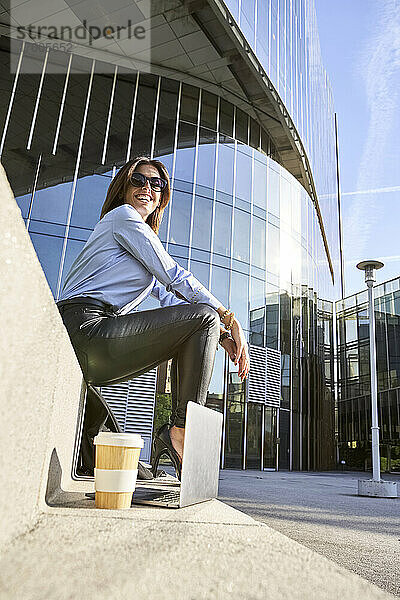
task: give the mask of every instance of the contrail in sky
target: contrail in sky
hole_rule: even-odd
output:
[[[341,192],[341,196],[346,196],[366,194],[371,194],[384,193],[400,191],[400,186],[394,186],[390,187],[387,187],[377,188],[366,190],[362,190],[350,192]]]
[[[369,110],[369,121],[358,174],[357,187],[361,191],[355,193],[354,199],[348,207],[348,213],[344,228],[344,238],[347,242],[347,255],[365,254],[373,238],[373,230],[383,209],[376,196],[376,191],[368,189],[372,181],[378,181],[384,171],[384,163],[388,142],[392,133],[392,125],[397,116],[399,96],[398,87],[396,83],[400,70],[400,3],[396,0],[387,0],[379,4],[381,15],[377,22],[374,35],[370,37],[365,53],[362,68],[364,76],[367,105]],[[361,196],[369,195],[368,200]],[[352,195],[348,192],[342,195]]]

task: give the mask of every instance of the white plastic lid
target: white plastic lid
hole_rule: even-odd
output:
[[[139,434],[127,433],[101,432],[94,438],[94,445],[103,445],[123,447],[144,448],[144,441]]]

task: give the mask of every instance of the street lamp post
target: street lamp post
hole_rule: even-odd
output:
[[[397,486],[396,482],[385,481],[381,479],[380,472],[379,428],[378,419],[377,390],[377,374],[376,351],[375,326],[374,297],[374,292],[373,287],[376,280],[375,275],[375,271],[383,267],[383,263],[379,261],[369,260],[357,263],[357,268],[365,272],[365,281],[368,288],[369,324],[370,370],[372,421],[371,434],[372,432],[372,458],[373,476],[371,480],[358,480],[358,494],[364,496],[397,497]]]

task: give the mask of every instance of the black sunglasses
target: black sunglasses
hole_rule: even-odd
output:
[[[133,172],[130,177],[130,183],[135,187],[144,187],[147,181],[149,182],[150,186],[153,191],[160,191],[164,189],[167,185],[167,181],[159,177],[147,177],[141,173],[137,172]]]

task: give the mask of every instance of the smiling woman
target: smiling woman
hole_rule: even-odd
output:
[[[68,272],[58,306],[86,380],[90,384],[101,386],[122,382],[140,375],[171,358],[177,378],[171,425],[165,423],[154,437],[153,472],[156,476],[159,457],[164,453],[169,454],[179,478],[183,454],[186,410],[188,401],[205,404],[213,367],[218,340],[235,363],[239,365],[239,377],[245,380],[249,371],[248,348],[242,328],[232,312],[224,307],[192,274],[181,266],[166,252],[157,235],[164,211],[170,199],[170,184],[168,172],[160,161],[139,157],[125,164],[111,182],[102,208],[100,220]],[[161,309],[132,312],[150,293],[160,301]],[[227,331],[220,331],[221,321]]]

